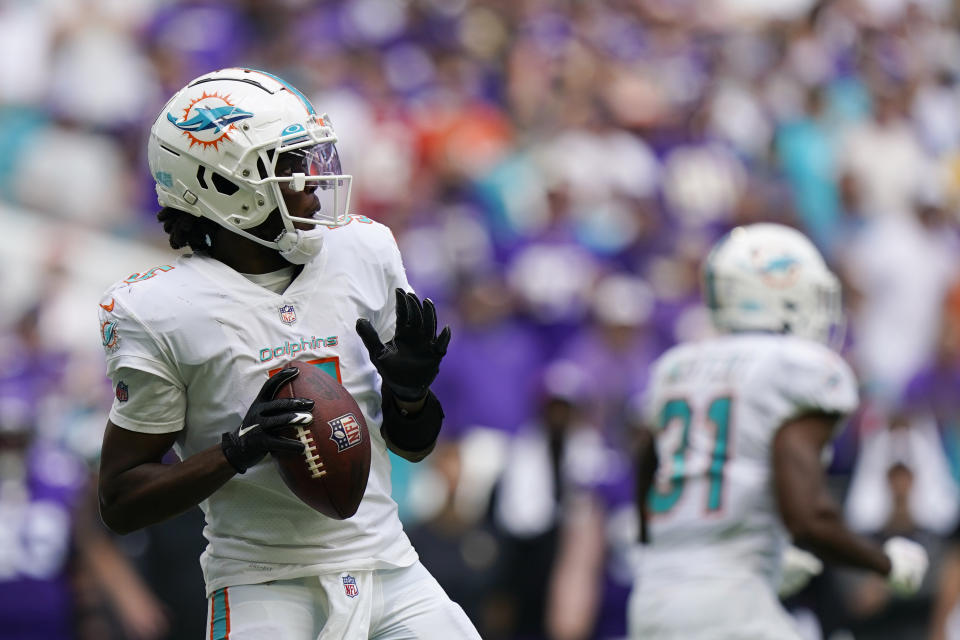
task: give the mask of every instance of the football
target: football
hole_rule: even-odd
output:
[[[371,459],[370,439],[364,417],[355,400],[338,381],[312,364],[301,362],[292,362],[301,373],[279,390],[277,397],[300,397],[314,400],[313,421],[310,425],[290,427],[283,435],[304,444],[304,453],[274,454],[281,476],[288,488],[306,504],[328,517],[340,520],[348,518],[355,514],[363,497],[367,483]]]

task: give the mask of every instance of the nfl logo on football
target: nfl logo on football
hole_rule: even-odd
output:
[[[362,441],[361,427],[353,414],[346,414],[328,422],[331,428],[331,432],[330,439],[334,441],[338,448],[338,453],[343,451],[348,448],[358,444]]]
[[[356,580],[355,578],[349,575],[343,575],[342,579],[346,595],[351,598],[357,597],[359,593],[358,590]]]
[[[294,307],[291,305],[284,305],[279,308],[280,317],[282,322],[286,324],[292,324],[296,322],[296,313]]]

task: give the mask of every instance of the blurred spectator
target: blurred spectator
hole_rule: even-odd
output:
[[[888,406],[895,402],[910,376],[932,354],[939,326],[940,314],[947,290],[957,277],[958,259],[956,230],[948,225],[943,207],[942,190],[938,184],[924,189],[917,187],[905,215],[890,215],[868,220],[842,254],[846,282],[853,288],[856,305],[850,312],[854,341],[854,359],[867,392]]]
[[[451,343],[441,371],[434,385],[435,393],[443,399],[447,414],[445,422],[447,433],[461,433],[477,427],[493,428],[513,435],[531,416],[538,373],[542,356],[535,338],[529,327],[515,318],[511,312],[512,302],[499,277],[491,276],[461,283],[456,292],[459,323],[452,326],[458,337]]]
[[[777,152],[784,173],[791,186],[796,209],[803,228],[820,248],[829,250],[833,249],[831,240],[838,224],[841,213],[837,183],[836,151],[832,133],[825,120],[826,96],[823,87],[816,87],[808,90],[804,112],[782,123],[777,133]]]
[[[681,229],[695,230],[699,227],[729,223],[747,182],[746,169],[740,159],[728,145],[712,137],[707,128],[708,111],[702,105],[691,113],[689,121],[675,145],[668,151],[664,160],[663,188],[666,206]]]
[[[591,288],[599,268],[598,262],[576,238],[567,203],[564,194],[553,192],[550,199],[553,216],[552,223],[517,251],[507,268],[507,284],[516,295],[519,308],[537,327],[544,348],[552,348],[564,342],[569,335],[587,316]]]
[[[429,473],[419,480],[419,488],[434,495],[424,521],[408,529],[408,535],[424,564],[431,572],[451,598],[460,604],[484,638],[502,637],[506,623],[502,614],[504,605],[495,601],[492,596],[503,561],[501,545],[488,523],[486,510],[471,509],[458,499],[461,485],[471,483],[476,479],[465,472],[462,457],[478,452],[472,451],[457,440],[446,440],[439,443],[429,460]]]
[[[166,614],[97,521],[95,499],[86,466],[66,451],[37,439],[30,399],[3,394],[0,400],[0,571],[0,623],[4,637],[12,640],[45,639],[152,640],[162,638],[167,626]]]
[[[75,529],[74,514],[80,511],[86,474],[74,459],[53,449],[32,446],[32,426],[28,413],[29,400],[5,396],[0,407],[0,512],[0,534],[3,557],[0,561],[0,620],[5,636],[15,640],[41,637],[66,640],[73,637],[75,598],[71,585],[70,561]]]
[[[52,52],[58,24],[48,3],[4,2],[3,14],[0,20],[0,95],[4,106],[39,107],[45,97],[49,83]]]
[[[911,378],[906,386],[900,408],[910,422],[931,423],[937,430],[944,444],[954,482],[960,483],[960,405],[956,391],[960,386],[960,322],[953,309],[951,299],[956,297],[957,290],[955,285],[948,296],[948,302],[944,307],[935,353]]]
[[[885,529],[904,515],[897,509],[906,509],[912,526],[917,529],[942,535],[949,533],[956,525],[960,516],[960,492],[952,479],[948,463],[936,426],[930,421],[909,421],[902,417],[894,417],[888,426],[865,436],[861,444],[845,506],[846,518],[853,530],[873,535]],[[904,503],[898,503],[897,498],[905,498]],[[905,481],[904,476],[909,476],[909,482]]]
[[[926,634],[930,617],[932,596],[937,578],[936,570],[926,577],[922,589],[909,598],[896,597],[881,576],[839,572],[840,591],[849,617],[848,626],[857,638],[868,640],[898,640],[902,638],[923,638]],[[923,544],[930,558],[931,566],[939,569],[942,547],[933,530],[918,521],[917,494],[914,485],[915,474],[911,467],[901,462],[896,462],[887,467],[884,480],[889,497],[890,508],[881,526],[869,531],[880,543],[894,536],[905,536]]]
[[[509,447],[494,497],[493,512],[495,526],[504,538],[504,570],[498,590],[510,605],[511,638],[546,638],[547,593],[554,560],[556,556],[563,513],[574,486],[590,483],[604,473],[606,461],[605,450],[597,428],[584,421],[587,397],[584,374],[572,362],[558,361],[547,367],[541,380],[539,411],[515,436]]]
[[[711,335],[713,328],[709,318],[709,313],[702,301],[700,290],[702,274],[702,263],[707,247],[716,239],[710,234],[685,234],[672,244],[673,252],[653,257],[645,270],[644,279],[652,287],[656,300],[653,317],[648,327],[653,332],[659,353],[680,341],[691,341]]]
[[[590,396],[589,414],[592,422],[603,430],[605,436],[618,443],[626,442],[626,435],[623,431],[629,399],[646,386],[649,365],[659,353],[658,346],[648,330],[648,324],[653,314],[655,299],[651,287],[641,279],[626,274],[614,273],[601,278],[593,288],[591,306],[591,322],[575,335],[560,353],[560,357],[576,364],[589,382]]]
[[[129,214],[126,209],[131,198],[130,170],[126,166],[128,161],[115,139],[95,134],[67,123],[49,125],[34,132],[20,155],[13,173],[14,197],[23,205],[39,210],[51,212],[60,217],[76,219],[81,222],[123,226]],[[51,149],[56,149],[56,162],[51,162]]]
[[[198,509],[192,509],[177,517],[145,529],[141,535],[127,537],[122,540],[123,547],[134,566],[162,606],[166,616],[166,632],[159,637],[165,640],[177,640],[181,638],[193,638],[204,632],[207,616],[207,602],[205,596],[202,573],[197,560],[206,546],[206,540],[202,534],[204,523],[202,512]]]
[[[930,159],[924,151],[910,123],[906,118],[906,95],[900,87],[879,86],[874,89],[871,117],[849,129],[840,142],[839,170],[850,174],[854,179],[864,201],[864,212],[871,217],[905,216],[913,209],[914,199],[930,166]]]
[[[150,106],[162,99],[155,74],[132,28],[138,24],[124,24],[123,17],[135,18],[118,9],[118,3],[97,7],[98,2],[88,2],[88,11],[74,15],[61,32],[53,58],[49,80],[56,91],[47,96],[49,107],[55,116],[72,125],[80,125],[97,133],[104,132],[122,134],[125,129],[138,126],[153,115]],[[113,82],[103,84],[102,77],[108,73]]]
[[[547,608],[547,629],[552,640],[578,640],[589,638],[611,640],[626,637],[627,603],[633,580],[633,565],[638,537],[638,519],[634,497],[634,477],[628,459],[622,453],[611,450],[607,454],[604,473],[571,491],[563,516],[557,554],[549,586]]]
[[[960,120],[955,115],[960,99],[955,81],[951,74],[945,70],[937,73],[935,79],[921,84],[915,92],[911,113],[913,119],[917,122],[918,134],[926,150],[935,157],[954,152],[960,147]]]
[[[182,2],[164,3],[151,15],[145,30],[144,48],[150,54],[160,86],[160,94],[166,96],[180,88],[185,80],[219,68],[243,64],[246,48],[257,44],[253,27],[249,24],[246,13],[238,3],[218,2],[214,0],[188,0]],[[151,108],[149,114],[156,111]]]
[[[643,222],[634,212],[635,203],[648,201],[655,196],[659,177],[659,164],[652,151],[642,139],[612,125],[609,115],[597,103],[586,107],[585,122],[575,127],[564,127],[557,136],[542,140],[540,147],[534,150],[545,179],[548,191],[561,193],[569,208],[569,215],[577,236],[583,245],[602,255],[617,254],[635,242],[642,231]]]

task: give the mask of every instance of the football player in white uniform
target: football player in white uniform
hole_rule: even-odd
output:
[[[110,529],[123,533],[159,522],[198,504],[205,514],[208,546],[200,558],[209,602],[208,640],[302,640],[354,638],[479,638],[470,621],[423,567],[402,528],[391,493],[388,450],[416,462],[432,450],[444,416],[439,402],[429,389],[451,336],[447,327],[437,335],[434,305],[410,292],[397,246],[388,228],[362,216],[347,215],[351,177],[341,173],[332,126],[298,90],[271,74],[247,69],[224,69],[197,78],[171,98],[152,126],[147,153],[162,210],[158,215],[174,248],[189,247],[194,252],[114,284],[100,302],[100,322],[108,373],[117,391],[103,441],[99,488],[101,515]],[[311,417],[309,399],[274,399],[278,388],[299,372],[286,364],[295,360],[311,363],[340,380],[361,407],[370,430],[372,457],[366,493],[356,514],[347,520],[328,519],[297,499],[265,457],[271,452],[302,447],[275,434],[276,429]],[[164,465],[163,458],[172,447],[182,461]]]
[[[881,548],[849,531],[827,489],[821,457],[841,422],[859,404],[854,375],[840,356],[826,346],[840,319],[840,285],[812,244],[801,233],[779,224],[755,224],[734,229],[713,248],[704,265],[704,293],[720,337],[675,346],[656,361],[643,408],[638,483],[645,540],[629,605],[630,637],[685,640],[738,638],[785,640],[799,637],[777,597],[783,552],[790,540],[825,560],[871,570],[887,576],[892,588],[908,592],[917,588],[927,568],[927,555],[917,543],[896,537]]]

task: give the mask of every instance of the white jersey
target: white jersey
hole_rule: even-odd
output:
[[[109,419],[121,428],[144,433],[178,432],[174,450],[183,459],[220,443],[223,432],[235,430],[268,376],[294,360],[312,363],[339,379],[361,407],[371,438],[371,468],[365,495],[355,516],[341,521],[327,518],[304,504],[285,486],[270,456],[231,480],[200,504],[206,519],[207,547],[201,558],[208,595],[219,588],[349,569],[362,570],[409,566],[418,558],[402,528],[391,493],[389,457],[381,435],[380,378],[354,328],[357,318],[369,318],[384,341],[392,337],[395,329],[395,287],[410,290],[395,240],[387,227],[361,216],[353,216],[346,226],[326,229],[323,250],[280,295],[263,288],[215,259],[200,255],[186,256],[114,284],[101,302],[100,320],[108,373],[117,392]]]
[[[651,545],[645,546],[638,580],[647,588],[704,578],[718,578],[745,572],[762,577],[775,589],[779,580],[780,555],[787,535],[779,517],[773,487],[771,456],[774,434],[785,421],[810,410],[848,415],[858,404],[855,376],[841,357],[825,346],[799,337],[756,333],[731,335],[675,347],[656,360],[644,406],[645,422],[655,430],[659,466],[648,502]]]

